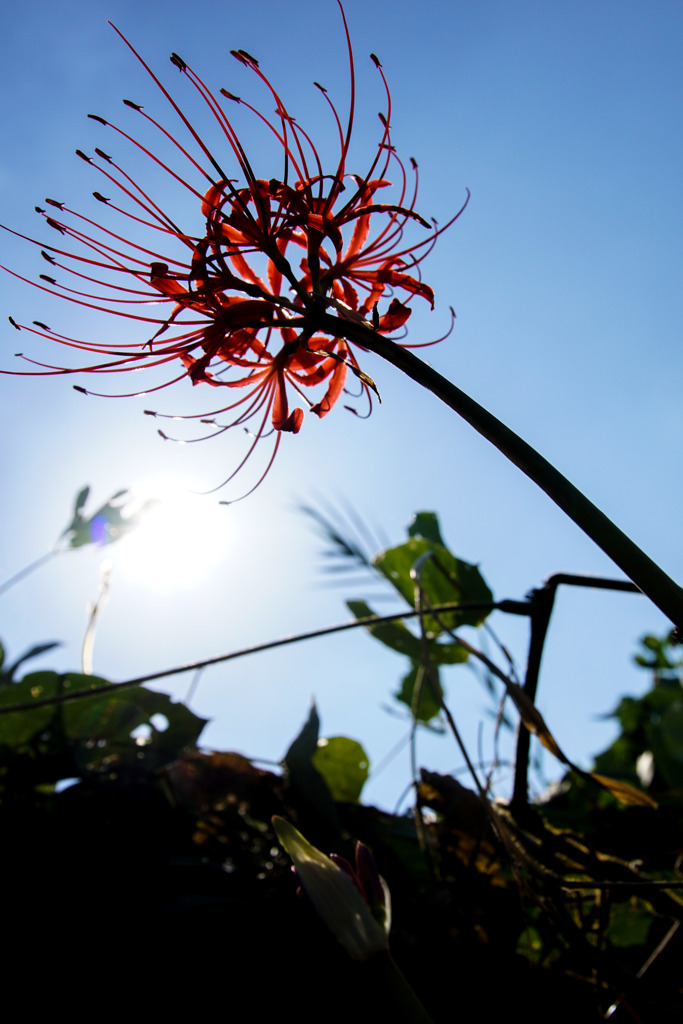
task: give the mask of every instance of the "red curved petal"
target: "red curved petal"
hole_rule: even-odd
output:
[[[343,392],[347,374],[347,367],[345,363],[338,363],[333,373],[327,392],[320,402],[310,408],[312,412],[321,418],[329,413]]]

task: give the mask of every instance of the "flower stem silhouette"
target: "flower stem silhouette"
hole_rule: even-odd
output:
[[[683,625],[683,589],[674,581],[570,481],[530,445],[485,408],[419,358],[363,325],[347,325],[345,329],[355,342],[382,357],[432,393],[462,417],[545,492],[614,562],[632,581],[672,622],[680,632]],[[322,313],[321,329],[326,329],[327,313]]]

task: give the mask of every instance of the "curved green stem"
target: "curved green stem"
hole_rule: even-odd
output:
[[[376,955],[363,965],[381,993],[381,1017],[396,1024],[434,1024],[433,1020],[388,951]]]
[[[593,540],[655,605],[679,628],[683,627],[683,589],[675,582],[579,490],[550,463],[518,435],[461,390],[412,353],[360,323],[340,318],[322,311],[317,314],[317,326],[327,334],[345,337],[384,358],[443,401],[493,444],[534,482]]]

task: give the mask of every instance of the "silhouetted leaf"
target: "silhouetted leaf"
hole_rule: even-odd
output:
[[[74,504],[74,519],[79,516],[79,515],[86,503],[89,496],[90,490],[90,486],[86,484],[76,496]]]
[[[313,703],[308,718],[299,734],[290,746],[283,760],[286,771],[286,779],[288,786],[331,826],[338,830],[339,824],[331,793],[323,777],[314,765],[313,760],[318,748],[318,742],[320,721],[315,703]]]
[[[57,647],[61,646],[59,642],[47,642],[32,647],[23,654],[4,670],[0,675],[0,684],[12,682],[16,670],[25,662],[31,659],[39,656]],[[0,658],[0,666],[3,662]]]

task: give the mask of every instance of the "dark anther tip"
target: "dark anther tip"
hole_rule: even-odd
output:
[[[241,56],[250,62],[257,67],[259,66],[258,60],[250,54],[245,49],[240,49],[238,52]]]

